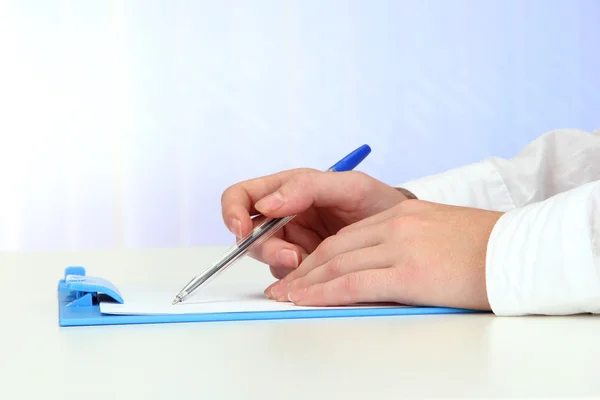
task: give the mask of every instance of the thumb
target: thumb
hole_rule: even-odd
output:
[[[357,207],[359,202],[369,190],[368,186],[372,184],[372,180],[362,173],[354,171],[347,172],[309,172],[294,174],[287,180],[274,192],[258,201],[255,205],[255,209],[264,215],[275,218],[298,214],[305,211],[311,207],[330,207],[343,208],[353,206]]]

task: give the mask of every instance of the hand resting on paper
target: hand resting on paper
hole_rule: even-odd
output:
[[[485,262],[487,243],[492,229],[502,213],[462,207],[449,206],[407,198],[405,194],[360,172],[321,172],[310,170],[293,170],[236,184],[225,191],[222,198],[223,219],[237,238],[247,234],[257,222],[249,217],[259,212],[270,217],[299,215],[249,256],[269,265],[274,276],[280,280],[265,290],[266,295],[279,301],[291,301],[298,305],[331,306],[370,302],[394,302],[410,305],[430,305],[489,310],[485,281]]]
[[[291,301],[297,305],[328,306],[360,303],[391,302],[419,306],[441,306],[485,310],[491,310],[486,291],[485,268],[487,244],[491,231],[502,213],[478,209],[450,206],[416,200],[407,200],[388,210],[348,226],[326,240],[304,260],[298,268],[266,290],[268,296],[279,301]]]

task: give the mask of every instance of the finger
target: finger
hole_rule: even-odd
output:
[[[230,231],[238,238],[247,234],[252,228],[252,224],[250,216],[258,214],[253,205],[263,197],[275,191],[285,182],[289,180],[292,175],[315,171],[311,169],[294,169],[238,183],[227,188],[223,193],[221,199],[222,217],[224,222]]]
[[[322,240],[314,231],[296,223],[290,223],[277,232],[270,238],[260,245],[252,248],[249,252],[249,256],[262,262],[269,264],[272,275],[278,280],[267,287],[264,292],[267,297],[271,298],[271,290],[273,286],[283,279],[293,270],[308,257],[309,253],[315,250]],[[289,255],[280,253],[282,251],[286,252],[291,248],[296,248],[296,255],[298,263],[285,262],[285,258],[289,260]]]
[[[385,239],[383,230],[377,225],[371,225],[363,228],[345,232],[344,234],[338,234],[331,236],[323,241],[315,251],[307,257],[305,261],[294,271],[281,281],[278,288],[274,287],[272,293],[275,298],[279,297],[286,291],[285,286],[294,280],[304,276],[314,269],[328,262],[341,254],[356,250],[363,248],[379,245]]]
[[[393,279],[394,270],[390,268],[384,269],[366,270],[350,273],[324,283],[320,283],[289,293],[289,300],[297,305],[308,306],[342,306],[363,303],[390,302],[394,301],[395,293],[398,292],[397,284]]]
[[[306,227],[295,222],[287,224],[282,230],[283,232],[283,239],[288,242],[296,244],[306,251],[307,254],[304,255],[303,260],[321,244],[323,240],[320,235],[316,233],[313,229]]]
[[[272,267],[280,269],[281,268],[294,269],[316,248],[321,241],[319,236],[314,231],[292,222],[288,224],[276,232],[267,240],[259,245],[252,246],[248,252],[250,257],[264,263],[268,264]],[[253,218],[254,227],[261,224],[265,217]],[[288,251],[292,251],[296,254],[293,258]],[[241,242],[238,238],[237,243]]]
[[[284,232],[281,228],[271,236],[273,237],[258,245],[252,245],[247,252],[248,256],[261,262],[266,264],[275,263],[275,268],[278,264],[274,261],[276,257],[272,255],[276,254],[278,249],[283,249],[288,248],[293,251],[293,246],[286,246],[286,243],[282,239]],[[260,217],[252,219],[253,229],[262,223],[266,217]],[[236,238],[236,244],[240,244],[244,238]],[[271,248],[266,250],[264,249],[270,247]]]
[[[390,267],[393,263],[393,252],[384,245],[371,246],[346,253],[339,254],[324,264],[319,266],[311,271],[306,275],[290,282],[287,286],[283,295],[277,299],[284,302],[287,298],[289,293],[320,283],[328,282],[345,275],[364,270],[372,270],[386,268]]]
[[[280,238],[273,236],[258,246],[252,248],[248,253],[250,257],[268,265],[272,267],[291,269],[296,269],[307,253],[307,250],[296,244],[291,243]]]
[[[260,212],[271,217],[280,217],[297,214],[306,210],[312,206],[321,207],[335,207],[342,210],[354,211],[360,208],[360,203],[371,190],[376,181],[357,171],[350,171],[346,172],[313,172],[294,174],[275,191],[262,199],[255,204],[255,208]]]
[[[314,251],[322,241],[320,237],[313,231],[297,224],[289,224],[281,230],[286,231],[282,238],[289,243],[294,243],[302,249],[304,250],[299,259],[301,264],[308,257],[310,253]],[[280,268],[271,266],[272,275],[279,280],[267,287],[264,292],[267,297],[272,298],[271,291],[274,286],[278,284],[280,279],[285,279],[293,270],[293,268]],[[262,258],[259,254],[258,256]]]
[[[293,269],[277,267],[269,266],[270,270],[273,277],[277,279],[281,279],[288,275],[292,270]],[[270,288],[265,289],[265,294],[268,294],[268,290]]]

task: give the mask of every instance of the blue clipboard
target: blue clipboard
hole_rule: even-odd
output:
[[[121,315],[105,314],[101,312],[99,304],[103,301],[110,301],[124,304],[127,300],[122,297],[118,289],[111,283],[105,279],[87,276],[84,267],[67,267],[65,273],[64,278],[59,281],[58,288],[59,326],[73,326],[144,324],[167,323],[229,321],[287,319],[354,317],[383,316],[476,313],[480,311],[453,308],[433,307],[400,307],[329,309],[279,311],[239,312],[195,314],[137,315]]]

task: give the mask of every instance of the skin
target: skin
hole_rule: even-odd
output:
[[[396,189],[360,172],[324,172],[303,169],[288,171],[239,183],[228,188],[222,195],[222,212],[225,223],[238,238],[248,233],[261,219],[252,220],[251,216],[261,213],[267,217],[298,216],[249,255],[269,265],[274,276],[279,280],[265,290],[266,296],[278,301],[290,301],[299,305],[332,306],[362,303],[391,302],[410,305],[427,305],[489,310],[485,281],[485,262],[488,239],[495,224],[503,213],[470,208],[450,206],[412,199],[409,193]]]

